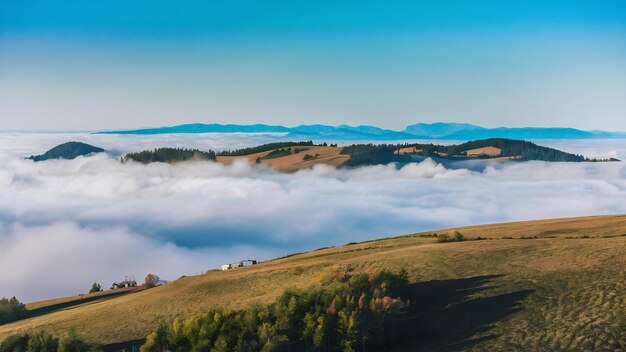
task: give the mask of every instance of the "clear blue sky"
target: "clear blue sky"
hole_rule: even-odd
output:
[[[370,124],[396,129],[415,122],[467,122],[488,126],[568,126],[586,129],[626,130],[626,1],[278,1],[65,1],[0,1],[0,129],[95,129],[169,125],[194,122],[259,123],[294,125],[306,123],[342,124]]]

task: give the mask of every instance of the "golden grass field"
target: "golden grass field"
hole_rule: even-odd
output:
[[[169,284],[143,291],[107,297],[105,293],[93,301],[85,302],[76,297],[29,304],[28,309],[40,308],[64,302],[63,308],[0,327],[0,337],[11,333],[43,329],[60,335],[72,327],[87,341],[105,344],[144,338],[160,321],[178,316],[187,316],[210,307],[239,308],[271,302],[286,288],[302,288],[319,283],[324,276],[349,267],[368,272],[407,269],[414,289],[413,303],[421,312],[419,321],[408,321],[415,333],[396,349],[401,351],[473,350],[482,351],[626,351],[626,215],[616,215],[494,224],[433,231],[323,249],[264,262],[254,266],[224,271],[210,271],[203,275],[183,277]],[[457,230],[468,238],[482,236],[485,240],[439,243],[431,234],[452,234]]]
[[[465,151],[468,157],[469,156],[477,156],[482,155],[497,156],[501,154],[501,149],[496,147],[490,146],[486,147],[484,147],[473,149],[467,150]]]
[[[418,153],[422,152],[422,150],[415,147],[404,147],[403,148],[399,148],[399,149],[394,151],[394,155],[395,154],[401,155]]]
[[[340,154],[344,147],[316,146],[295,146],[291,149],[299,148],[300,153],[269,159],[262,159],[261,164],[281,172],[295,172],[299,170],[311,168],[315,165],[319,164],[323,164],[335,167],[339,167],[350,159],[350,155]],[[217,161],[226,164],[231,164],[237,160],[243,160],[254,166],[256,162],[257,158],[262,158],[268,155],[272,150],[263,152],[239,156],[217,156]],[[492,157],[490,160],[507,160],[514,159],[514,157],[510,157],[494,158],[501,153],[501,149],[490,146],[466,151],[468,156],[488,155]],[[405,147],[393,152],[396,154],[413,154],[422,151],[413,147]],[[314,155],[318,155],[315,159],[303,160],[303,157],[307,154]]]
[[[344,155],[340,154],[342,147],[312,146],[296,146],[291,149],[297,148],[301,151],[297,154],[293,154],[273,159],[265,159],[260,162],[263,165],[271,167],[278,171],[285,172],[294,172],[303,169],[310,168],[317,164],[323,164],[338,167],[350,158],[349,155]],[[272,151],[267,151],[243,156],[218,156],[216,161],[226,164],[230,164],[237,160],[245,160],[251,164],[255,164],[256,159],[264,157]],[[307,154],[314,155],[319,154],[318,158],[303,161],[303,157]]]

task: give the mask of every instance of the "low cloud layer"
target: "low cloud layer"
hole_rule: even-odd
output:
[[[246,145],[247,136],[162,136],[155,140],[144,137],[73,135],[0,135],[0,147],[6,147],[0,155],[0,297],[16,295],[26,301],[84,292],[94,280],[107,286],[129,274],[140,279],[150,271],[166,279],[174,279],[184,274],[196,274],[229,262],[245,259],[264,259],[319,247],[431,229],[472,224],[581,215],[626,213],[626,168],[623,163],[552,163],[536,162],[492,163],[480,168],[447,168],[428,159],[418,164],[410,164],[398,169],[391,165],[342,170],[321,166],[291,174],[282,174],[240,163],[229,166],[206,162],[176,164],[123,164],[104,155],[72,160],[54,160],[37,163],[19,158],[18,154],[30,155],[35,148],[45,150],[51,142],[99,138],[97,145],[110,149],[113,144],[120,150],[135,150],[143,144],[216,147]],[[587,147],[599,154],[615,152],[618,156],[626,148],[621,140],[608,145],[601,142]],[[262,142],[258,136],[251,144]]]
[[[198,274],[208,267],[207,258],[224,261],[229,260],[231,255],[243,255],[247,252],[245,247],[233,247],[228,255],[216,250],[207,249],[193,250],[182,248],[170,243],[164,243],[130,232],[126,229],[112,227],[102,228],[80,227],[71,222],[60,222],[49,225],[25,227],[19,224],[4,225],[0,233],[0,266],[3,270],[0,279],[4,295],[16,295],[25,300],[42,299],[84,293],[92,281],[100,281],[105,289],[114,281],[120,281],[127,275],[156,272],[165,278],[173,279],[179,277],[183,268],[187,270],[185,274]]]

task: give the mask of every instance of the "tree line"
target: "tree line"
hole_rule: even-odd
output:
[[[10,335],[0,343],[0,352],[95,352],[100,350],[97,346],[90,344],[79,338],[73,330],[70,330],[65,336],[61,338],[48,334],[43,331],[32,333],[25,333],[17,335]]]
[[[406,146],[415,147],[422,150],[422,154],[429,156],[441,156],[444,154],[448,156],[464,156],[466,150],[488,147],[493,147],[498,148],[502,151],[498,157],[517,157],[521,160],[565,161],[579,162],[585,160],[584,156],[564,152],[556,149],[540,146],[531,142],[520,140],[514,140],[502,138],[491,138],[482,140],[470,141],[456,145],[446,145],[448,146],[429,144],[407,144]]]
[[[350,155],[350,158],[342,165],[348,167],[354,167],[370,165],[384,164],[394,162],[407,163],[411,161],[410,155],[404,155],[394,154],[394,152],[400,148],[399,145],[387,144],[355,144],[344,147],[339,154]]]
[[[401,325],[404,309],[411,303],[402,297],[409,290],[406,270],[396,273],[385,271],[371,275],[347,271],[333,274],[321,286],[306,289],[285,291],[274,304],[242,310],[224,310],[214,309],[187,319],[178,318],[168,324],[162,324],[149,335],[140,350],[144,352],[169,351],[376,351],[391,348],[401,335]]]
[[[299,146],[314,146],[313,141],[301,141],[299,142],[279,142],[263,144],[258,146],[253,147],[249,147],[237,149],[230,151],[223,151],[218,153],[219,156],[241,156],[264,152],[276,149],[282,149],[290,147]]]
[[[190,160],[209,160],[216,161],[216,154],[213,150],[203,151],[197,149],[175,148],[164,147],[162,148],[157,148],[153,150],[146,150],[139,152],[129,153],[122,157],[122,163],[131,160],[145,164],[153,162],[180,162]]]

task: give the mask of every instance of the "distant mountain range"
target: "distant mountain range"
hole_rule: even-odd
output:
[[[526,139],[626,139],[626,132],[586,131],[570,128],[552,127],[548,128],[534,127],[510,128],[503,127],[495,128],[487,128],[470,124],[460,123],[420,123],[407,126],[403,131],[397,131],[371,126],[355,126],[341,125],[337,126],[319,125],[302,125],[294,127],[261,124],[249,125],[223,124],[204,124],[196,123],[165,127],[97,132],[103,134],[130,134],[145,135],[191,133],[284,133],[287,138],[321,138],[331,140],[400,140],[423,139],[460,140],[471,140],[493,138]]]

